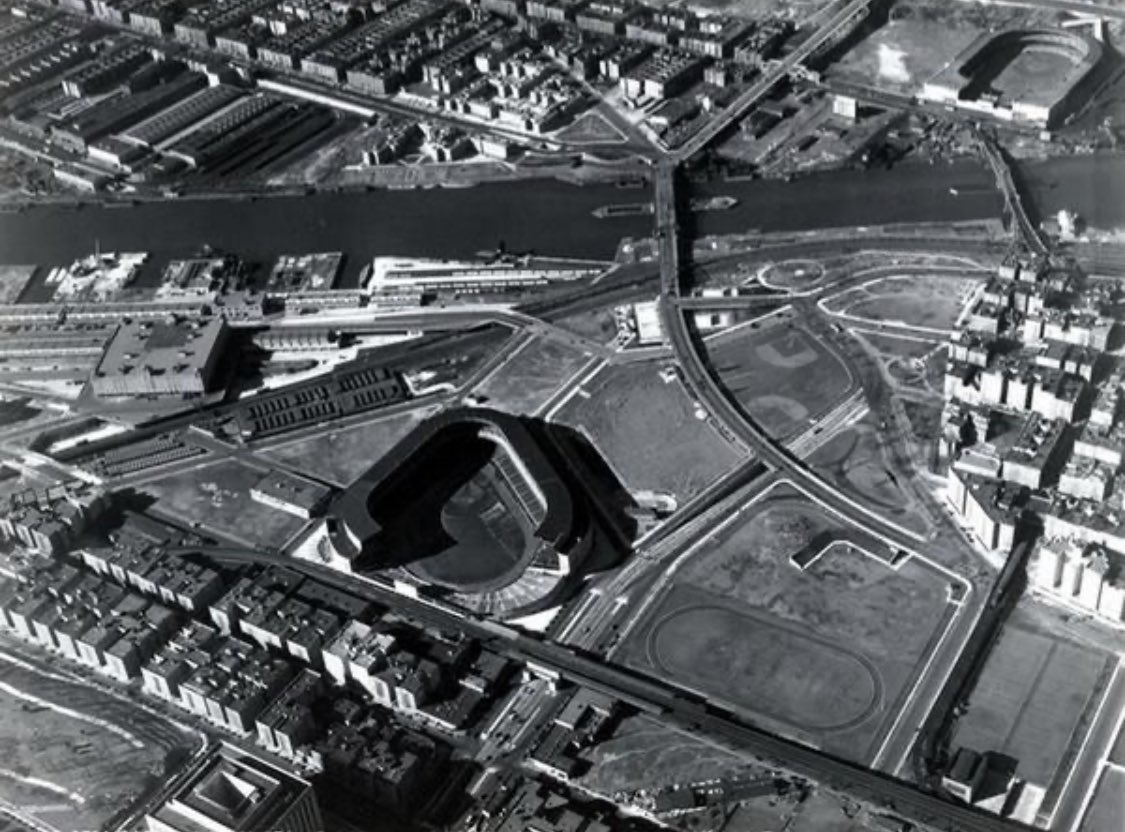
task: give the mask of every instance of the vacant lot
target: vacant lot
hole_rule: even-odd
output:
[[[552,338],[539,336],[518,352],[512,359],[475,389],[475,393],[486,397],[488,405],[516,414],[533,414],[589,359],[588,355],[573,347]]]
[[[815,506],[786,490],[749,511],[746,520],[684,565],[671,589],[658,601],[624,648],[624,660],[637,668],[660,674],[716,697],[722,697],[776,729],[857,760],[868,760],[886,722],[950,612],[945,599],[945,580],[922,565],[910,562],[895,571],[848,545],[837,545],[801,572],[788,559],[811,543],[848,534]]]
[[[1005,629],[985,666],[979,681],[969,698],[968,711],[955,728],[954,745],[1009,755],[1018,761],[1016,776],[1045,788],[1049,786],[1072,742],[1080,741],[1075,732],[1087,709],[1096,706],[1109,656],[1084,646],[1010,624]]]
[[[0,800],[20,806],[62,832],[97,829],[128,807],[164,772],[165,755],[172,747],[187,747],[187,738],[168,726],[158,732],[168,739],[164,743],[152,734],[154,718],[100,692],[33,674],[7,663],[1,663],[0,676],[0,746],[5,750],[0,766]],[[55,709],[60,705],[75,712],[73,716]]]
[[[655,361],[608,367],[584,387],[558,414],[557,420],[583,431],[629,490],[645,489],[674,494],[682,503],[742,461],[741,454],[723,439],[706,422],[696,418],[692,401],[677,381],[666,382],[659,376],[659,366]]]
[[[804,429],[819,416],[829,410],[850,392],[854,382],[845,364],[820,341],[801,327],[789,325],[757,331],[748,328],[741,333],[712,342],[708,350],[708,357],[721,382],[737,399],[744,409],[772,435],[779,438],[786,438]]]
[[[914,500],[888,458],[885,431],[877,416],[870,414],[855,425],[834,437],[810,456],[808,462],[839,488],[874,510],[902,525],[919,532],[928,531],[928,524],[924,515],[915,505]]]
[[[553,321],[558,326],[576,334],[602,344],[608,343],[617,335],[617,325],[612,308],[598,308]]]
[[[830,310],[875,323],[883,322],[936,330],[948,330],[953,326],[968,296],[980,282],[982,278],[945,274],[913,274],[879,279],[869,284],[849,290],[830,299],[826,304]]]
[[[317,436],[302,439],[260,452],[263,457],[277,460],[296,469],[341,486],[348,485],[369,468],[427,415],[431,409],[424,408],[420,410],[377,419],[337,430],[328,430]]]
[[[265,473],[236,462],[224,461],[172,476],[145,486],[145,490],[157,499],[156,509],[203,530],[211,530],[253,546],[279,547],[302,527],[303,520],[285,512],[266,506],[251,499],[249,491]]]
[[[739,774],[750,768],[741,757],[671,728],[644,714],[626,718],[607,740],[598,744],[590,753],[591,769],[579,781],[582,786],[606,795],[612,795],[616,792],[657,788],[678,783],[689,783]]]

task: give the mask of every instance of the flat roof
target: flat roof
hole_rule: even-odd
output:
[[[225,331],[225,323],[219,317],[204,320],[132,321],[122,323],[114,333],[95,370],[95,377],[127,375],[132,372],[146,372],[165,375],[195,375],[205,368]]]

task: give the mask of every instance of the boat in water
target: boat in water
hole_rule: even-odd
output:
[[[593,210],[592,214],[599,219],[648,215],[653,215],[655,211],[654,203],[649,202],[642,203],[625,203],[602,206]],[[738,200],[730,195],[691,199],[690,210],[694,212],[721,211],[730,209],[738,204]]]

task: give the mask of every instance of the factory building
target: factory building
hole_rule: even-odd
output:
[[[200,395],[210,391],[215,387],[227,333],[226,325],[219,317],[203,320],[173,320],[160,322],[128,321],[120,325],[109,342],[93,374],[91,384],[97,396]]]

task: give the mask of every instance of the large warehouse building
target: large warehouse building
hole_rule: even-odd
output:
[[[99,396],[184,395],[200,395],[212,390],[215,385],[227,333],[225,324],[220,317],[205,320],[127,321],[120,325],[110,340],[91,378],[92,391]]]

